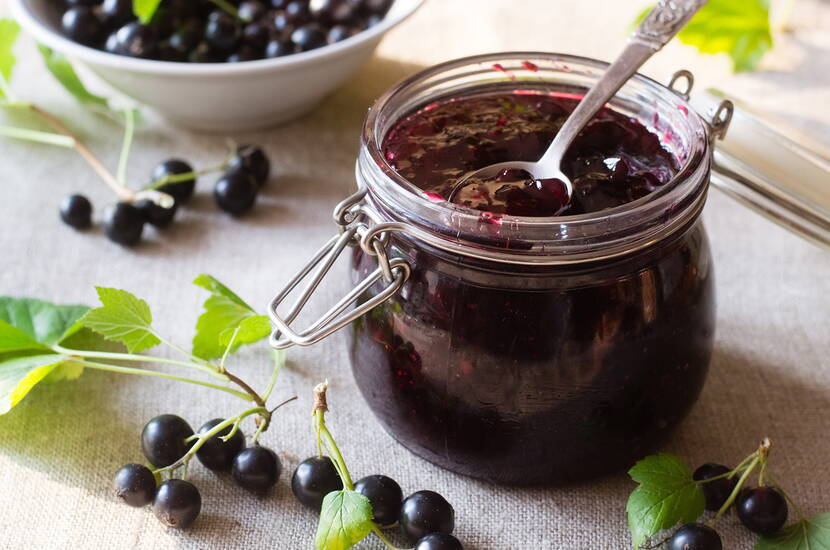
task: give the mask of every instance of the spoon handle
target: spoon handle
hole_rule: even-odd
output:
[[[650,57],[668,43],[703,6],[707,0],[660,0],[658,4],[639,25],[622,54],[611,64],[603,76],[583,98],[568,118],[543,156],[538,162],[544,166],[556,162],[555,172],[559,172],[559,164],[569,146],[579,133],[590,120],[614,95]]]

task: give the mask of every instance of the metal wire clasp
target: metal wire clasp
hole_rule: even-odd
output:
[[[272,299],[269,306],[269,316],[275,328],[269,339],[270,345],[276,349],[284,349],[295,345],[306,346],[314,344],[347,325],[394,295],[408,278],[411,272],[410,266],[401,258],[390,259],[387,254],[388,232],[371,231],[365,216],[361,216],[364,204],[365,191],[361,190],[336,206],[334,213],[335,221],[340,228],[340,233],[329,240],[317,253],[288,283],[283,290]],[[342,252],[351,246],[361,246],[366,253],[377,258],[379,266],[316,321],[304,330],[298,332],[292,329],[290,325],[300,313]],[[352,310],[347,310],[360,296],[382,278],[387,284],[383,290]],[[290,310],[283,317],[278,312],[278,308],[297,287],[310,276],[310,278]]]

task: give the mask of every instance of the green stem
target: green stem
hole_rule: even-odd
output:
[[[744,485],[747,479],[761,460],[761,456],[756,456],[750,463],[736,484],[736,485],[729,497],[718,511],[714,518],[707,523],[712,527],[716,521],[731,507]]]
[[[0,127],[0,136],[40,143],[69,148],[75,148],[75,142],[72,138],[59,134],[32,130],[16,127],[4,125]]]
[[[126,185],[126,174],[128,161],[134,135],[135,119],[135,113],[133,109],[127,109],[123,112],[125,120],[125,126],[122,144],[116,175],[117,181],[122,185]]]
[[[220,367],[212,363],[201,358],[197,357],[190,352],[165,338],[153,330],[150,331],[164,344],[184,356],[188,358],[191,363],[201,365],[208,370],[221,374],[221,370]]]
[[[226,0],[209,0],[214,4],[223,10],[234,16],[235,18],[240,19],[239,14],[237,8]]]
[[[177,174],[170,174],[159,180],[153,182],[145,186],[142,190],[156,190],[166,185],[188,181],[199,177],[200,176],[224,170],[228,166],[226,161],[221,164],[216,166],[201,170]]]
[[[231,352],[233,345],[235,342],[240,329],[241,325],[239,325],[235,329],[229,342],[227,345],[220,362],[219,367],[221,372],[225,372],[225,366],[227,358]]]
[[[281,371],[285,361],[284,351],[275,351],[275,365],[268,383],[262,395],[263,400],[267,402],[276,384],[278,376]]]
[[[222,432],[226,428],[245,418],[254,414],[267,414],[268,410],[258,406],[247,410],[235,416],[222,421],[211,429],[200,436],[186,454],[174,463],[166,467],[154,470],[154,473],[171,472],[188,463],[189,461],[204,444],[206,441]]]
[[[87,358],[112,360],[117,361],[142,362],[151,362],[185,367],[197,370],[205,373],[225,382],[229,382],[231,379],[201,364],[160,357],[121,353],[92,351],[69,349],[55,344],[51,349],[60,354],[76,356]]]
[[[83,366],[94,369],[101,370],[123,374],[140,375],[163,378],[192,384],[210,388],[225,392],[247,401],[254,401],[249,394],[226,387],[210,383],[178,376],[156,371],[119,366],[84,360],[70,359]]]
[[[322,409],[318,409],[314,412],[316,420],[317,430],[325,444],[341,477],[345,489],[350,491],[354,490],[354,485],[349,472],[342,455],[332,435],[329,431],[325,424],[325,411]]]
[[[18,100],[16,96],[10,86],[4,75],[0,71],[0,91],[7,101],[15,104]]]

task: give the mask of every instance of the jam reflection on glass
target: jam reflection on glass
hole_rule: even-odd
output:
[[[569,205],[563,184],[557,180],[534,180],[525,172],[508,169],[492,180],[473,179],[455,190],[455,183],[465,174],[488,165],[508,161],[535,161],[540,158],[578,101],[572,97],[527,90],[508,93],[494,93],[454,99],[429,105],[397,122],[387,134],[383,143],[383,151],[387,160],[396,171],[420,188],[433,200],[446,199],[461,205],[495,214],[526,216],[554,216],[564,206],[561,215],[575,215],[610,208],[641,198],[668,182],[678,169],[675,157],[661,145],[659,138],[637,121],[607,108],[601,110],[575,140],[563,160],[562,171],[571,178],[574,188],[572,200]]]
[[[387,430],[401,443],[424,458],[453,471],[499,483],[528,485],[573,482],[624,468],[653,449],[689,411],[702,388],[712,349],[714,326],[714,287],[708,241],[699,220],[644,250],[617,259],[572,266],[528,266],[488,262],[446,253],[397,233],[391,239],[391,255],[404,258],[413,268],[409,279],[395,296],[352,324],[350,350],[353,372],[364,397]],[[549,142],[573,101],[551,95],[485,95],[429,106],[395,124],[383,146],[391,164],[426,193],[446,198],[453,181],[465,171],[508,159],[535,160]],[[567,213],[593,212],[635,200],[667,182],[677,169],[674,159],[644,127],[607,109],[588,127],[566,159],[565,172],[574,180],[576,193]],[[554,206],[542,188],[524,189],[529,183],[507,174],[474,206],[498,214],[519,207],[523,215],[543,215]],[[377,260],[354,247],[352,279],[356,283],[377,268]],[[363,301],[383,289],[380,283],[362,297]]]

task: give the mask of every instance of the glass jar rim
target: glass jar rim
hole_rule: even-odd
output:
[[[394,103],[422,90],[423,85],[431,80],[444,87],[443,98],[472,93],[483,84],[464,86],[447,95],[446,90],[455,73],[470,68],[470,74],[496,73],[510,82],[500,82],[520,89],[524,83],[514,74],[529,69],[538,77],[542,69],[565,80],[578,77],[596,80],[609,64],[595,59],[565,54],[538,52],[502,52],[467,57],[432,66],[398,83],[381,96],[370,109],[364,123],[357,169],[358,184],[367,190],[367,201],[374,211],[376,222],[395,222],[407,224],[416,238],[454,253],[507,263],[554,264],[593,261],[627,254],[662,240],[697,217],[705,200],[711,157],[708,125],[681,95],[656,81],[638,73],[623,88],[610,104],[634,86],[656,104],[660,102],[684,113],[685,133],[689,148],[678,171],[667,184],[646,196],[616,207],[592,213],[557,217],[488,216],[484,213],[444,201],[432,201],[417,187],[395,171],[383,154],[382,143],[389,126],[382,128],[383,117]],[[396,115],[394,121],[431,102],[430,98],[422,98]],[[574,67],[583,67],[590,74],[579,74]]]

